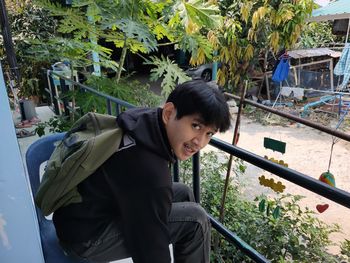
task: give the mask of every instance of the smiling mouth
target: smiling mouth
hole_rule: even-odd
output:
[[[186,153],[189,153],[187,154],[191,155],[197,152],[198,151],[197,148],[192,148],[189,144],[185,143],[184,146]]]

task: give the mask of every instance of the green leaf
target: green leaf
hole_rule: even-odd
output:
[[[239,167],[239,171],[242,173],[245,173],[247,166],[243,165],[244,164],[239,164],[238,169]]]
[[[260,212],[264,212],[265,210],[265,205],[266,201],[267,200],[263,199],[259,202],[259,210]]]
[[[162,89],[162,95],[166,97],[170,94],[170,92],[174,89],[176,85],[184,82],[190,79],[181,68],[167,57],[165,59],[162,55],[161,59],[153,56],[152,55],[151,60],[146,61],[144,64],[149,65],[153,65],[157,67],[151,70],[151,74],[150,79],[154,81],[160,78],[163,78],[161,85]]]
[[[154,27],[153,32],[158,40],[163,39],[165,37],[167,37],[170,41],[174,41],[174,37],[173,35],[169,33],[169,28],[168,28],[161,24],[158,24]]]
[[[209,62],[212,58],[213,54],[213,48],[206,37],[203,36],[198,34],[192,34],[190,35],[183,35],[179,42],[179,46],[180,45],[182,50],[187,51],[194,57],[196,57],[198,52],[198,49],[201,48],[204,52],[205,56]]]
[[[274,210],[272,214],[274,219],[278,219],[280,216],[280,206],[277,206]]]
[[[137,44],[140,46],[144,47],[146,52],[156,51],[157,49],[157,43],[154,35],[150,32],[148,27],[147,26],[136,21],[124,18],[113,22],[115,23],[104,24],[104,28],[111,28],[115,26],[123,32],[126,39],[129,39],[139,42],[134,44]],[[107,41],[109,41],[108,38]]]
[[[213,5],[205,1],[197,0],[191,0],[187,1],[179,1],[175,4],[174,9],[176,10],[175,15],[179,15],[182,24],[186,29],[190,22],[194,23],[200,28],[217,28],[221,25],[222,21],[222,17],[219,15],[219,11],[218,6]]]
[[[203,25],[204,27],[217,28],[221,25],[222,21],[222,17],[218,14],[219,10],[217,6],[211,5],[209,3],[198,0],[193,0],[195,1],[189,1],[184,3],[185,8],[187,12],[188,19],[190,19],[198,25]]]

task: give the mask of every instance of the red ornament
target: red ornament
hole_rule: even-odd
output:
[[[322,213],[329,208],[329,204],[320,205],[320,204],[316,206],[317,211],[320,213]]]

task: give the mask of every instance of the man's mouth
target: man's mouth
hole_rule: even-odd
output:
[[[188,155],[192,155],[198,151],[196,147],[192,147],[192,146],[186,143],[184,145],[185,150]]]

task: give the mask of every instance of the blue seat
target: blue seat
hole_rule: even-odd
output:
[[[31,188],[33,195],[37,192],[40,182],[40,165],[49,159],[55,147],[55,143],[63,138],[64,133],[58,133],[41,138],[30,145],[27,151],[25,156],[28,173],[30,181]],[[46,219],[37,206],[36,208],[36,212],[39,226],[41,241],[44,257],[46,263],[76,263],[80,262],[69,257],[65,255],[64,251],[63,251],[58,242],[58,240],[54,226],[51,220]]]

